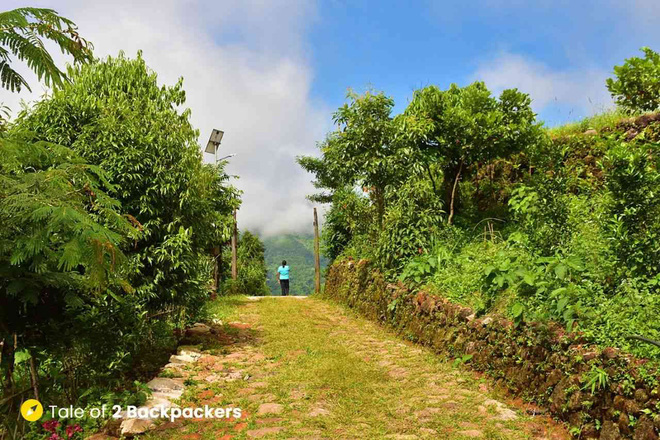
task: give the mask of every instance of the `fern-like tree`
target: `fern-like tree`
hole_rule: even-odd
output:
[[[75,62],[89,62],[92,58],[92,45],[79,35],[75,23],[51,9],[25,7],[0,13],[0,86],[13,92],[18,92],[24,87],[30,90],[30,86],[22,75],[17,72],[12,64],[12,56],[26,63],[31,70],[36,74],[39,80],[50,86],[60,87],[67,79],[66,74],[58,68],[50,53],[46,50],[44,42],[49,41],[55,43],[64,54],[72,56]]]
[[[45,142],[35,142],[32,135],[20,131],[0,138],[0,338],[2,350],[0,368],[3,373],[2,389],[5,396],[13,396],[17,352],[22,353],[22,360],[30,359],[34,395],[38,395],[38,365],[34,359],[35,352],[48,345],[67,344],[64,334],[43,336],[64,323],[69,327],[80,308],[103,301],[109,290],[121,291],[127,285],[121,274],[126,259],[121,249],[122,245],[137,238],[138,233],[128,217],[122,215],[120,203],[110,195],[115,189],[100,168],[88,164],[67,147]]]

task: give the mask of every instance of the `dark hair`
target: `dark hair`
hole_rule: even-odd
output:
[[[287,263],[286,260],[283,260],[282,262],[282,266],[286,266]]]

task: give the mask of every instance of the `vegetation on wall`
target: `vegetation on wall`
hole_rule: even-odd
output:
[[[369,258],[393,281],[398,279],[474,308],[479,315],[498,310],[516,321],[555,321],[601,345],[618,347],[642,357],[660,358],[660,348],[639,338],[660,341],[660,325],[654,317],[660,309],[658,283],[660,279],[659,200],[660,182],[658,152],[660,145],[660,116],[654,113],[630,118],[630,113],[658,108],[651,99],[659,78],[653,51],[646,50],[647,61],[629,60],[615,71],[617,79],[607,82],[615,98],[624,108],[562,128],[544,129],[531,110],[529,97],[516,90],[506,90],[494,98],[482,82],[463,87],[452,85],[446,91],[432,85],[415,92],[407,108],[399,115],[390,116],[393,103],[381,94],[349,95],[349,103],[337,112],[338,127],[319,145],[321,157],[298,159],[302,166],[316,175],[316,186],[326,191],[320,197],[331,202],[323,230],[324,249],[329,258]],[[635,89],[650,100],[627,100],[627,90]],[[388,125],[387,130],[367,129],[376,125]],[[381,178],[388,184],[376,187]],[[380,107],[374,111],[375,96]]]

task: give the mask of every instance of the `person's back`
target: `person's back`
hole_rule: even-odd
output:
[[[277,270],[282,293],[282,296],[287,296],[289,292],[289,279],[290,269],[287,264],[286,260],[283,260],[281,265]]]

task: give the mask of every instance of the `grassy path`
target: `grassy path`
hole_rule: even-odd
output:
[[[204,341],[198,348],[210,353],[182,373],[188,386],[181,406],[212,405],[241,407],[244,413],[242,419],[227,421],[196,420],[164,424],[148,438],[195,439],[294,438],[301,439],[465,439],[474,438],[497,439],[565,439],[562,429],[543,419],[533,418],[498,401],[488,389],[486,382],[442,359],[426,349],[407,343],[375,324],[356,316],[342,307],[317,299],[267,298],[259,301],[235,300],[230,310],[220,302],[217,308],[225,323],[214,341]]]

